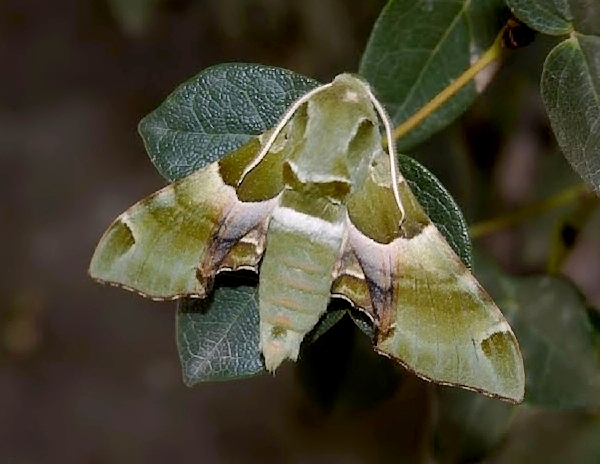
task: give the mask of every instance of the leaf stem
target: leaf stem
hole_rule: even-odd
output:
[[[487,235],[498,230],[516,225],[534,216],[539,215],[575,201],[585,194],[589,192],[588,187],[582,183],[566,189],[541,201],[527,205],[508,214],[477,223],[470,227],[470,234],[473,239]]]
[[[413,129],[445,103],[474,78],[481,71],[493,62],[501,57],[503,51],[502,44],[502,37],[504,29],[503,28],[491,47],[470,67],[461,75],[439,93],[425,105],[398,126],[394,131],[393,138],[396,141],[403,137]]]

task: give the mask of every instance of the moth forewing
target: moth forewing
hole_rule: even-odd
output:
[[[271,187],[262,189],[270,193],[260,201],[243,202],[238,199],[236,188],[238,178],[225,175],[220,162],[215,162],[164,188],[137,203],[116,219],[100,239],[90,263],[89,272],[91,277],[99,281],[122,287],[156,300],[174,299],[186,296],[205,297],[210,290],[214,276],[222,267],[235,266],[257,269],[260,257],[252,254],[252,240],[245,240],[250,247],[232,249],[242,239],[264,226],[277,201],[275,179],[269,179]],[[253,159],[263,146],[254,139],[222,159],[223,165],[235,164],[236,159]],[[262,253],[264,242],[256,241],[255,253]]]
[[[171,299],[186,295],[204,297],[207,290],[204,283],[197,279],[198,264],[203,260],[206,249],[210,247],[210,239],[214,228],[221,219],[226,206],[235,200],[235,190],[222,182],[216,165],[212,165],[180,181],[166,187],[136,204],[116,219],[101,239],[92,258],[89,271],[93,278],[139,292],[143,295],[155,299]],[[214,192],[216,201],[210,201],[208,192]]]
[[[524,393],[524,371],[516,338],[498,308],[456,256],[433,224],[429,224],[417,235],[410,239],[400,237],[386,245],[369,243],[369,250],[365,252],[365,237],[355,229],[350,230],[350,239],[355,245],[367,277],[385,290],[375,296],[373,304],[380,323],[376,339],[376,350],[397,360],[421,377],[440,383],[464,387],[515,402],[521,401]],[[383,273],[379,270],[386,259],[390,265]]]
[[[371,165],[370,174],[357,192],[348,201],[348,242],[358,259],[371,292],[372,311],[378,322],[375,344],[379,352],[393,358],[418,375],[428,380],[474,390],[512,402],[521,402],[524,392],[524,368],[517,341],[508,324],[499,310],[451,248],[420,206],[406,182],[399,180],[398,189],[404,212],[403,216],[392,208],[394,197],[390,176],[386,174],[390,168],[388,157],[381,153]],[[372,209],[373,202],[381,206]]]

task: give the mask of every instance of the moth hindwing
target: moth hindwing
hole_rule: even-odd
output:
[[[260,344],[267,370],[275,370],[285,358],[297,359],[301,342],[323,315],[332,296],[347,299],[376,321],[375,349],[423,378],[443,384],[460,386],[513,402],[521,402],[524,392],[524,368],[516,338],[498,308],[455,254],[419,204],[396,165],[391,122],[364,80],[344,73],[329,84],[316,88],[293,104],[273,129],[219,160],[139,202],[116,219],[101,239],[89,265],[92,278],[129,289],[154,299],[172,299],[186,296],[205,297],[210,291],[215,275],[222,270],[249,269],[259,271]],[[388,140],[388,152],[382,148],[380,120]]]

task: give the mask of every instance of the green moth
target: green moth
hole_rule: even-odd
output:
[[[524,367],[517,341],[502,313],[457,256],[418,203],[397,166],[391,122],[366,82],[349,74],[341,74],[335,80],[306,94],[290,107],[275,127],[226,156],[140,201],[116,219],[102,237],[93,256],[89,273],[94,279],[119,286],[156,300],[208,296],[217,272],[244,269],[259,271],[260,344],[267,370],[274,371],[284,359],[297,359],[302,340],[325,312],[331,297],[342,297],[367,314],[376,326],[375,350],[394,359],[419,376],[438,383],[459,386],[518,403],[524,398]],[[387,153],[381,143],[380,120],[388,140]]]

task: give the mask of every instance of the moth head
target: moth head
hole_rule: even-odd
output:
[[[338,86],[344,89],[343,100],[349,102],[358,102],[365,101],[371,104],[370,92],[370,88],[368,83],[358,76],[347,73],[337,75],[332,84],[332,88]]]

